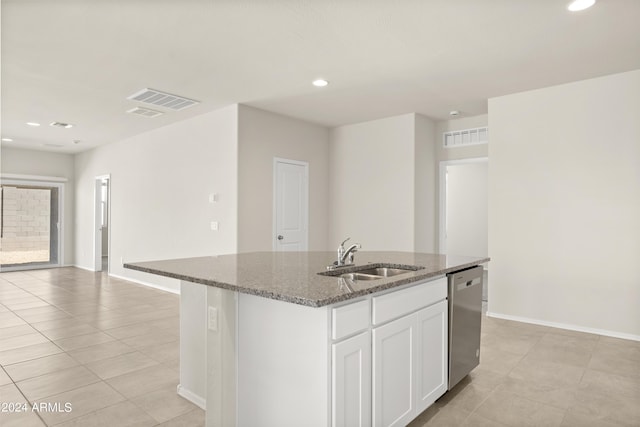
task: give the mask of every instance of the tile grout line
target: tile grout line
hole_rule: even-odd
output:
[[[10,375],[7,372],[7,374],[12,381],[13,385],[28,403],[33,408],[33,402],[28,399],[27,397]],[[48,425],[40,415],[40,411],[35,411],[35,412],[36,415],[45,426],[49,426]],[[33,413],[34,411],[30,411]]]
[[[107,381],[100,378],[100,382],[104,383],[108,387],[113,390],[113,391],[124,399],[124,400],[115,403],[102,408],[91,411],[85,414],[80,415],[77,417],[73,417],[63,421],[59,423],[52,424],[51,426],[59,425],[79,418],[85,416],[89,415],[94,414],[102,410],[115,406],[124,402],[130,402],[130,400],[125,396],[112,387]],[[97,382],[92,384],[97,384]],[[83,387],[78,387],[81,388]],[[73,389],[76,390],[78,389]]]

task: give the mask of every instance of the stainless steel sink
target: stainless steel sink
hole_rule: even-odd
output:
[[[358,270],[358,273],[361,274],[371,275],[383,277],[390,277],[414,271],[415,270],[397,268],[383,267],[376,267],[378,268],[373,268],[362,270]]]
[[[385,264],[378,263],[372,265],[356,267],[357,268],[348,268],[346,272],[342,269],[337,269],[319,273],[318,274],[323,275],[344,278],[342,279],[368,281],[381,279],[412,272],[424,268],[419,266],[401,265],[403,266],[394,265],[393,267]]]
[[[356,273],[345,273],[340,275],[339,277],[346,279],[353,280],[375,280],[383,278],[381,277],[383,276],[369,274],[365,274],[358,272],[354,272]]]

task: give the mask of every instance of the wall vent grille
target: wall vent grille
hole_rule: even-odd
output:
[[[129,110],[127,110],[127,113],[138,115],[145,117],[150,118],[156,117],[163,114],[162,112],[145,108],[141,107],[136,107]]]
[[[448,148],[482,144],[488,144],[488,127],[481,127],[479,128],[475,128],[455,131],[443,132],[443,147]]]
[[[184,109],[200,103],[197,101],[176,95],[166,93],[152,89],[146,88],[128,97],[127,99],[136,101],[165,108],[176,111]]]

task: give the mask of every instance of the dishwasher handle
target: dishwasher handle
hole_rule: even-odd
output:
[[[469,280],[465,282],[458,283],[456,286],[456,290],[460,290],[468,288],[472,286],[480,285],[482,282],[481,277],[478,277],[471,280]]]
[[[453,288],[457,291],[472,287],[477,285],[481,285],[483,280],[483,270],[482,266],[477,266],[472,268],[450,274],[449,281],[453,284]]]

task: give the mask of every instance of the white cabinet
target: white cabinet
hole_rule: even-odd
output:
[[[415,398],[413,380],[416,375],[415,370],[417,323],[414,315],[409,315],[377,328],[373,329],[373,426],[403,426],[409,423],[415,416]]]
[[[417,331],[416,385],[416,406],[417,414],[421,413],[447,391],[448,360],[448,329],[447,301],[445,300],[417,312]]]
[[[374,324],[377,310],[375,306],[384,307],[386,303],[392,301],[389,317],[403,315],[397,319],[372,329],[373,340],[373,426],[404,426],[432,404],[438,398],[446,392],[448,363],[447,356],[447,301],[421,300],[424,308],[414,311],[417,303],[415,299],[406,299],[406,303],[401,301],[402,295],[387,294],[374,300]],[[446,282],[423,284],[409,291],[426,293],[430,286],[444,286]]]
[[[405,426],[444,393],[447,370],[446,279],[439,278],[365,296],[331,306],[316,308],[213,288],[227,296],[224,305],[219,305],[209,295],[206,301],[233,320],[236,334],[228,333],[224,342],[216,338],[225,327],[215,331],[207,330],[207,418],[210,425],[249,427],[340,427]],[[221,374],[223,380],[235,381],[237,391],[227,393],[219,386]],[[236,358],[222,357],[221,348],[234,352]],[[226,421],[225,414],[237,417],[235,423]]]
[[[371,337],[369,331],[332,345],[332,425],[336,427],[367,427],[371,425]]]

